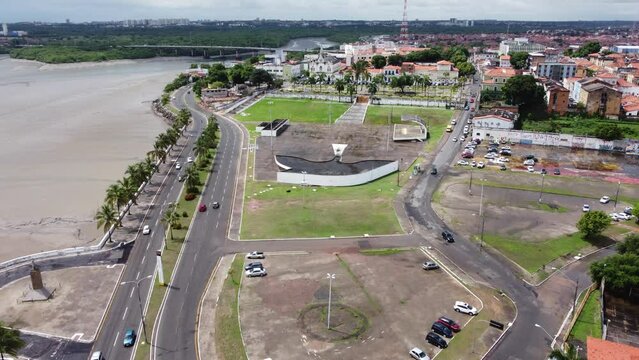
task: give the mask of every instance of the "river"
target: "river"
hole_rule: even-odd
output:
[[[185,58],[54,65],[49,65],[1,56],[0,61],[0,161],[3,168],[0,175],[0,261],[30,253],[93,243],[101,234],[92,220],[96,210],[103,200],[106,187],[122,177],[127,166],[143,158],[152,147],[155,136],[166,129],[166,124],[150,111],[150,102],[159,96],[164,85],[194,60]]]

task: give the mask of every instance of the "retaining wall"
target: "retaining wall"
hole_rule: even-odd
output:
[[[277,172],[277,181],[283,183],[312,185],[323,186],[352,186],[364,184],[385,176],[399,170],[399,164],[398,160],[393,162],[371,170],[362,173],[350,175],[324,175],[304,174],[292,172]]]

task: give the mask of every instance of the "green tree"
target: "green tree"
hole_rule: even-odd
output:
[[[378,90],[377,84],[374,82],[370,82],[367,87],[368,89],[368,91],[372,97],[374,97]]]
[[[105,202],[111,205],[116,207],[119,213],[122,202],[124,198],[124,189],[120,185],[116,183],[109,186],[106,191]]]
[[[121,201],[122,205],[126,205],[129,201],[133,201],[134,204],[136,204],[136,199],[135,195],[137,191],[138,186],[134,183],[130,177],[125,177],[117,181],[117,184],[121,187],[122,191],[122,197]]]
[[[347,88],[346,90],[350,97],[350,101],[352,104],[353,100],[353,97],[357,90],[355,85],[351,83],[348,83]]]
[[[615,124],[598,124],[596,128],[593,130],[592,135],[598,138],[609,141],[614,140],[619,140],[624,138],[624,133],[622,129]]]
[[[105,233],[110,229],[112,225],[116,225],[118,222],[118,215],[115,210],[111,204],[105,203],[100,207],[96,213],[95,218],[97,221],[97,227],[98,229],[102,228]],[[111,234],[109,234],[109,242],[111,239]]]
[[[401,55],[397,54],[393,54],[388,57],[387,62],[388,65],[399,66],[403,63],[404,59],[405,58]]]
[[[6,327],[1,321],[0,323],[0,359],[5,359],[3,355],[8,355],[17,358],[19,350],[23,348],[26,344],[26,343],[20,336],[19,330]]]
[[[481,98],[482,102],[488,102],[493,101],[504,100],[505,98],[503,92],[499,90],[486,89],[481,91]]]
[[[185,174],[186,178],[185,182],[187,190],[187,192],[192,193],[196,193],[198,192],[198,188],[197,188],[200,184],[199,174],[195,166],[191,166],[186,170]]]
[[[590,272],[592,280],[599,285],[605,277],[605,289],[622,296],[629,295],[632,289],[639,287],[639,255],[632,253],[625,253],[611,256],[595,262],[590,265]]]
[[[467,62],[461,62],[456,65],[459,71],[459,76],[467,77],[475,74],[476,73],[476,69],[475,68],[471,63]]]
[[[320,90],[319,88],[320,93],[321,91],[323,83],[326,81],[326,74],[324,73],[319,73],[317,77],[317,79],[319,86]]]
[[[584,213],[576,225],[577,229],[587,238],[591,238],[602,233],[606,228],[610,226],[611,219],[605,212],[597,210]]]
[[[345,90],[346,84],[346,82],[342,79],[337,79],[334,85],[336,90],[338,93],[338,101],[341,101],[341,93]]]
[[[426,62],[433,63],[442,60],[442,55],[438,49],[427,49],[420,51],[412,52],[406,55],[405,61],[414,62]]]
[[[250,79],[251,83],[256,86],[259,87],[263,84],[268,84],[269,86],[273,84],[273,79],[270,73],[263,69],[255,69],[251,74]]]
[[[629,253],[639,255],[639,233],[633,233],[626,236],[623,242],[617,245],[617,250],[619,254],[624,254]]]
[[[501,90],[505,96],[507,103],[518,106],[521,118],[541,119],[546,116],[546,112],[545,93],[542,87],[538,85],[535,78],[530,75],[516,75],[507,80]]]
[[[361,61],[358,61],[352,66],[354,71],[355,79],[356,81],[360,81],[363,77],[365,73],[366,73],[369,66],[368,62],[364,60],[359,60]]]
[[[509,54],[511,58],[510,61],[512,65],[513,68],[518,69],[523,69],[527,68],[529,52],[511,52]]]
[[[391,83],[391,87],[395,88],[399,88],[402,93],[406,92],[404,91],[405,87],[409,87],[413,85],[414,79],[411,75],[404,73],[403,72],[400,76],[394,77],[392,78]]]
[[[549,359],[560,360],[579,360],[584,359],[578,356],[576,348],[572,344],[568,344],[567,350],[563,351],[560,349],[556,349],[551,352],[548,357]]]
[[[599,42],[595,41],[591,41],[586,43],[573,53],[575,58],[576,57],[585,57],[593,53],[598,53],[601,49],[601,45]]]
[[[384,56],[380,55],[374,55],[371,60],[372,66],[376,69],[380,69],[386,66],[386,59]]]
[[[177,212],[175,204],[171,204],[169,207],[168,205],[162,217],[161,221],[164,225],[168,227],[170,234],[171,240],[175,239],[172,232],[173,228],[180,224],[180,216]]]

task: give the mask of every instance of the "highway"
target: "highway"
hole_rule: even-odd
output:
[[[172,164],[172,159],[185,165],[187,157],[191,155],[194,141],[202,131],[205,124],[206,119],[194,117],[194,121],[185,132],[186,136],[182,137],[183,146],[173,149],[167,158],[167,166],[161,166],[160,171],[164,168],[162,183],[154,199],[144,224],[149,224],[152,230],[150,235],[140,235],[137,239],[128,260],[120,281],[126,283],[118,286],[104,323],[99,332],[93,347],[93,351],[101,350],[106,359],[130,359],[133,354],[133,347],[127,348],[123,347],[123,335],[126,329],[131,328],[135,329],[138,334],[138,341],[144,341],[139,301],[137,296],[135,282],[140,280],[140,294],[144,306],[149,293],[153,278],[143,279],[154,274],[156,262],[156,250],[161,249],[164,238],[164,231],[160,219],[168,203],[176,201],[180,192],[182,183],[178,182],[177,177],[178,172]],[[176,106],[180,107],[180,103],[187,95],[187,89],[183,88],[176,93]],[[152,333],[147,329],[149,339]]]

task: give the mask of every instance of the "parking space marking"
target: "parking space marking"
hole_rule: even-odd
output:
[[[74,341],[77,341],[81,339],[84,334],[82,333],[76,333],[70,338]]]

